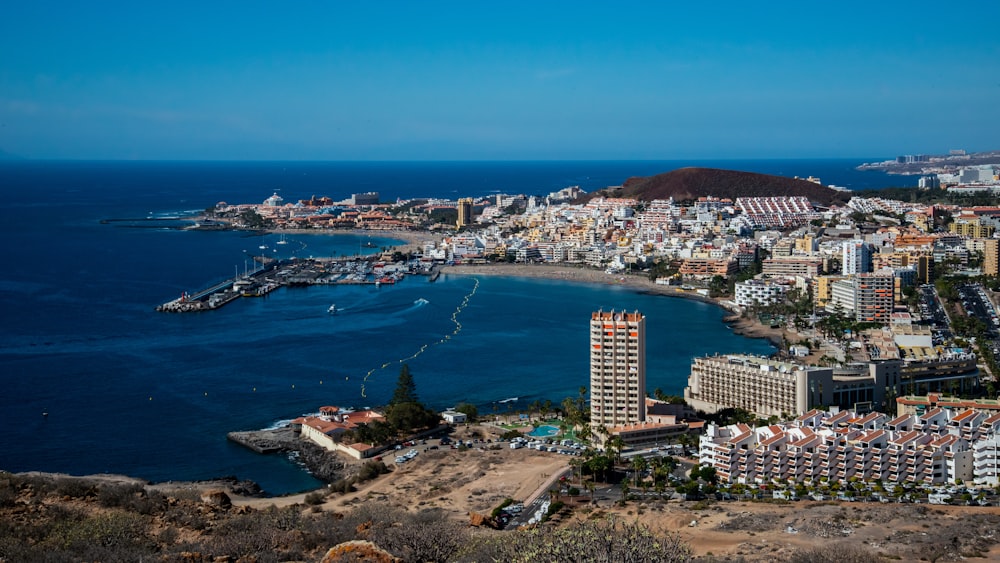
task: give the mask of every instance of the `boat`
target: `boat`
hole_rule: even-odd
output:
[[[284,245],[288,243],[285,237],[285,234],[282,234],[280,240],[275,244]]]
[[[332,314],[336,313],[337,309],[335,304],[331,304],[328,309],[328,313]]]

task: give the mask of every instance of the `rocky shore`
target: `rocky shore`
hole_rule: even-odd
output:
[[[261,454],[284,453],[289,455],[306,468],[308,472],[318,479],[330,483],[343,478],[346,465],[343,459],[337,454],[306,440],[302,440],[296,432],[289,426],[279,428],[262,430],[231,432],[226,435],[228,439]]]

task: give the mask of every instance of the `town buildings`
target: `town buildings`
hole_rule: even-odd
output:
[[[962,392],[972,392],[979,386],[974,354],[917,356],[910,345],[913,338],[899,340],[906,352],[899,354],[898,345],[891,339],[882,345],[884,360],[854,363],[832,368],[810,366],[768,358],[738,354],[706,356],[694,359],[684,396],[689,405],[696,410],[711,413],[727,408],[740,408],[763,418],[796,416],[816,407],[830,406],[862,412],[893,409],[892,398],[916,392],[943,392],[953,388]]]
[[[695,358],[684,394],[686,402],[696,410],[712,413],[725,408],[740,408],[766,418],[772,416],[785,417],[807,411],[813,405],[832,404],[833,372],[831,368],[813,368],[763,357],[740,355],[722,355]]]
[[[744,424],[724,426],[709,424],[700,440],[699,463],[715,467],[721,482],[750,484],[835,482],[844,483],[855,480],[908,484],[935,485],[959,481],[995,485],[997,473],[997,443],[995,432],[1000,420],[1000,414],[988,418],[971,410],[955,411],[934,409],[921,415],[905,415],[890,419],[882,413],[857,414],[851,411],[808,411],[790,422],[754,428]]]
[[[370,410],[353,411],[335,406],[322,406],[318,415],[305,416],[294,419],[291,423],[292,429],[298,431],[303,439],[307,439],[328,450],[344,453],[356,459],[363,459],[372,457],[386,448],[359,442],[345,442],[340,439],[345,433],[362,425],[384,420],[383,414]]]

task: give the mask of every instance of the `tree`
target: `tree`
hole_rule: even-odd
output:
[[[635,473],[635,478],[636,486],[639,486],[641,476],[648,468],[648,460],[644,457],[640,455],[637,455],[632,458],[631,463],[632,469]]]
[[[610,438],[605,442],[605,446],[608,452],[612,457],[615,464],[620,463],[621,453],[625,446],[623,439],[618,434]]]
[[[478,417],[478,410],[476,406],[472,404],[468,403],[460,403],[455,407],[455,411],[465,414],[469,422],[475,422]]]
[[[582,467],[584,471],[588,472],[596,477],[600,472],[603,482],[607,482],[607,474],[612,469],[613,465],[612,459],[605,455],[596,455],[584,463]]]
[[[386,417],[389,423],[395,428],[403,432],[410,432],[414,430],[426,428],[437,423],[439,419],[437,413],[426,408],[419,403],[402,403],[390,406],[387,410]]]
[[[416,386],[407,364],[403,364],[401,370],[398,381],[397,386],[392,398],[389,403],[390,406],[405,403],[418,403],[419,401],[416,392]]]
[[[386,410],[386,420],[397,430],[403,432],[410,432],[417,429],[426,428],[436,424],[439,420],[438,414],[420,403],[417,396],[415,383],[407,365],[403,364],[395,392]]]

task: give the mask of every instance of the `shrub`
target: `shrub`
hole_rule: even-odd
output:
[[[355,491],[352,481],[349,479],[340,479],[330,484],[329,487],[330,491],[345,494]]]
[[[55,487],[56,494],[73,498],[86,498],[94,493],[94,488],[93,483],[81,479],[71,478],[62,478],[57,481]]]
[[[522,433],[516,430],[509,430],[505,432],[500,436],[501,440],[509,441],[515,438],[522,437]]]
[[[145,494],[143,486],[138,484],[127,484],[123,485],[115,484],[108,484],[102,486],[98,489],[97,496],[98,501],[102,506],[110,508],[119,507],[128,507],[134,504],[134,500],[138,497]]]
[[[325,500],[325,494],[321,492],[317,491],[317,492],[310,493],[305,496],[304,501],[307,505],[313,506],[322,504]]]
[[[508,497],[504,499],[500,505],[493,509],[491,513],[491,517],[495,519],[499,516],[503,509],[513,504],[513,499]]]
[[[357,475],[358,481],[356,482],[362,482],[372,480],[378,477],[378,476],[389,472],[388,467],[381,461],[367,461],[359,470]]]

